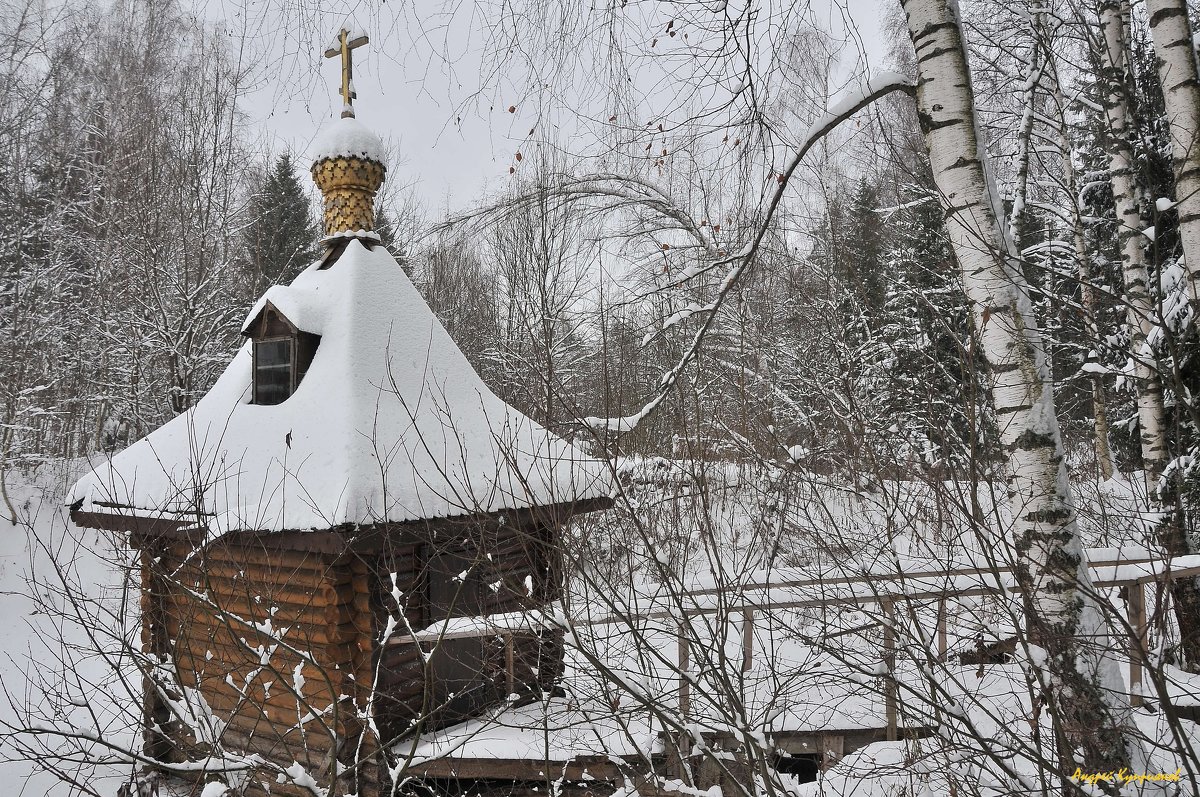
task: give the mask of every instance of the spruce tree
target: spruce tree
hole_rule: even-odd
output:
[[[861,314],[872,327],[876,326],[882,315],[887,296],[887,282],[883,259],[885,247],[883,224],[878,209],[878,190],[864,178],[860,178],[852,193],[845,211],[846,228],[843,234],[843,277],[851,294],[857,303]]]
[[[243,234],[248,287],[253,297],[259,295],[270,285],[288,283],[317,257],[318,230],[310,211],[310,203],[297,176],[291,154],[283,153],[250,200],[248,208],[249,222]]]

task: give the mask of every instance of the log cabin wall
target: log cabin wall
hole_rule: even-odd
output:
[[[197,550],[185,541],[163,545],[152,576],[154,611],[146,632],[152,645],[163,637],[184,693],[178,697],[202,717],[200,696],[211,710],[216,735],[224,748],[259,755],[284,767],[298,761],[324,787],[336,777],[340,793],[367,793],[378,778],[371,744],[359,750],[359,707],[369,689],[371,652],[369,618],[357,610],[368,600],[365,587],[356,592],[355,582],[365,583],[363,568],[343,549],[338,532],[309,532],[305,539],[314,545],[308,550],[284,550],[270,543],[268,535],[235,532]],[[195,760],[208,752],[202,741],[174,721],[167,732],[179,758]],[[269,786],[271,795],[311,795],[311,791],[273,782]],[[158,701],[148,701],[160,719],[169,711]],[[248,794],[267,794],[264,784],[253,782]],[[361,754],[365,766],[350,766]]]
[[[337,779],[336,792],[370,797],[388,792],[383,750],[406,736],[463,721],[514,693],[527,694],[550,689],[561,675],[564,660],[562,631],[518,632],[507,645],[502,634],[437,643],[381,639],[390,619],[396,619],[393,638],[417,631],[446,618],[499,614],[546,606],[561,597],[563,572],[558,530],[572,507],[325,531],[269,533],[234,532],[205,545],[169,529],[133,530],[132,543],[143,550],[143,646],[175,666],[177,688],[163,691],[147,681],[147,749],[164,760],[199,760],[211,750],[177,718],[183,710],[203,716],[202,705],[212,710],[214,735],[225,750],[258,754],[284,768],[296,760],[325,788]],[[249,794],[295,795],[312,795],[289,784],[252,781]],[[372,709],[381,740],[358,720]]]
[[[386,628],[389,615],[398,621],[392,636],[378,648],[379,686],[374,715],[385,743],[475,717],[487,706],[503,701],[510,691],[521,693],[550,688],[562,672],[563,655],[561,631],[515,634],[510,650],[501,634],[471,639],[414,642],[395,639],[449,618],[495,615],[544,606],[561,596],[561,568],[556,525],[529,512],[506,518],[452,519],[397,527],[376,559],[374,627]]]

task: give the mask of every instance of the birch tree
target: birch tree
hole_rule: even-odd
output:
[[[1143,230],[1147,226],[1139,208],[1129,125],[1131,116],[1129,39],[1130,9],[1127,3],[1105,0],[1099,8],[1102,64],[1101,78],[1105,111],[1110,130],[1108,149],[1111,181],[1118,222],[1118,234],[1130,334],[1130,353],[1138,404],[1139,434],[1148,507],[1158,518],[1152,529],[1157,540],[1170,555],[1183,555],[1195,552],[1188,538],[1183,517],[1163,506],[1161,481],[1170,459],[1163,394],[1163,376],[1148,337],[1160,320],[1160,312],[1149,291],[1150,279],[1145,259]],[[1175,613],[1181,632],[1181,646],[1186,660],[1194,668],[1200,661],[1200,596],[1195,579],[1182,579],[1171,584]],[[1187,261],[1189,226],[1185,182],[1196,178],[1185,174],[1188,157],[1194,158],[1195,145],[1181,146],[1179,126],[1172,117],[1171,125],[1180,207],[1180,232]],[[1164,88],[1164,97],[1174,94],[1177,111],[1181,94],[1188,92],[1188,86],[1171,86],[1169,71],[1162,68],[1160,55],[1160,75]],[[1160,18],[1156,42],[1162,37],[1164,21]],[[1200,227],[1192,223],[1193,234]]]
[[[1172,156],[1174,161],[1180,236],[1189,278],[1189,297],[1193,305],[1193,317],[1196,305],[1200,300],[1200,78],[1186,0],[1147,0],[1146,5],[1167,118],[1170,127]]]
[[[1018,559],[1017,577],[1022,586],[1031,656],[1044,659],[1044,666],[1031,668],[1028,676],[1041,686],[1040,701],[1059,720],[1056,729],[1062,770],[1077,763],[1095,770],[1116,770],[1135,762],[1124,737],[1132,723],[1128,705],[1121,697],[1115,670],[1102,654],[1108,643],[1083,559],[1041,334],[1031,313],[1029,295],[1010,236],[999,221],[1005,217],[988,174],[984,150],[976,128],[974,101],[963,33],[956,11],[946,0],[904,0],[903,5],[918,59],[918,110],[953,249],[959,262],[990,384],[1002,444],[1007,453],[1007,495]]]
[[[1158,316],[1149,291],[1150,280],[1143,248],[1145,223],[1139,208],[1134,172],[1130,130],[1128,37],[1129,5],[1118,0],[1104,0],[1099,7],[1100,30],[1101,80],[1104,108],[1109,128],[1108,145],[1109,171],[1118,225],[1117,236],[1120,251],[1125,298],[1127,304],[1134,383],[1137,392],[1139,435],[1146,492],[1152,499],[1157,493],[1157,485],[1168,458],[1161,380],[1153,353],[1146,342]]]

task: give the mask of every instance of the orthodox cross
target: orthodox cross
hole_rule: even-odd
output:
[[[332,58],[340,55],[342,60],[342,77],[340,93],[343,99],[343,109],[340,117],[352,119],[355,115],[352,102],[357,97],[353,89],[352,74],[352,50],[368,43],[368,36],[363,33],[351,39],[351,32],[343,27],[339,33],[334,45],[324,51],[325,58]]]

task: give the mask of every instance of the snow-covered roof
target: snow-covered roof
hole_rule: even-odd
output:
[[[340,259],[328,270],[312,265],[290,285],[271,287],[251,312],[251,320],[269,300],[301,330],[322,336],[313,361],[293,395],[277,406],[251,404],[253,342],[247,341],[207,395],[194,407],[94,469],[73,487],[71,501],[83,500],[82,511],[130,514],[145,517],[192,518],[203,512],[210,531],[314,529],[350,523],[396,522],[570,503],[608,495],[611,488],[606,468],[504,403],[485,386],[386,248],[351,241]]]
[[[271,286],[257,301],[248,314],[241,327],[242,334],[248,334],[249,329],[265,307],[269,304],[281,313],[300,331],[322,336],[326,322],[326,314],[329,308],[326,296],[317,290],[305,288],[298,281],[292,285],[285,286],[279,285]]]
[[[362,157],[383,164],[386,159],[386,151],[381,140],[354,117],[344,117],[336,120],[323,129],[310,149],[311,160],[315,163],[328,159],[343,157]]]

